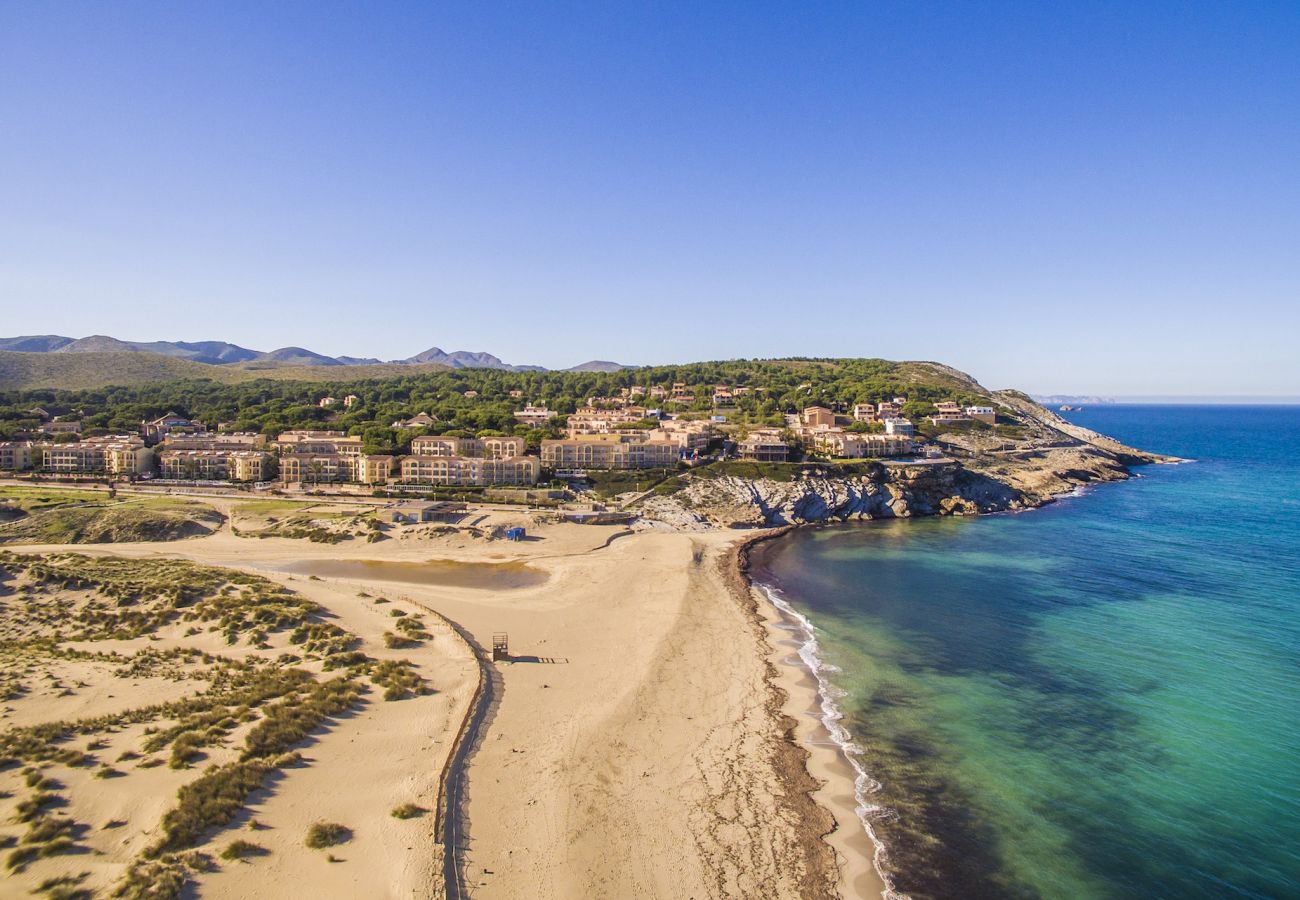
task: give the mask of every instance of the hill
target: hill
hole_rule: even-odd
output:
[[[325,366],[257,359],[246,362],[217,365],[142,351],[80,351],[68,353],[43,353],[0,351],[0,390],[57,389],[76,391],[113,386],[131,386],[185,380],[209,380],[224,384],[237,384],[260,378],[322,382],[398,377],[443,370],[447,367],[436,363],[415,365],[400,363]]]
[[[145,342],[127,341],[104,335],[94,335],[78,339],[57,335],[32,335],[0,339],[0,351],[73,354],[119,352],[143,352],[214,365],[230,365],[249,362],[268,362],[307,366],[359,366],[381,364],[379,359],[348,356],[331,357],[302,347],[290,346],[267,352],[250,349],[222,341],[161,341]],[[416,365],[434,363],[453,368],[479,368],[512,371],[546,371],[544,367],[529,365],[511,365],[491,353],[462,351],[446,352],[436,346],[420,353],[391,363]],[[593,363],[585,365],[617,366],[612,363]]]
[[[611,361],[597,360],[592,360],[563,370],[570,372],[613,372],[623,370],[631,367]]]

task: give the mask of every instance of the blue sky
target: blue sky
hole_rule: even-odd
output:
[[[130,339],[223,339],[264,350],[295,343],[324,353],[399,358],[427,348],[489,350],[510,361],[565,366],[596,357],[638,364],[739,357],[803,355],[942,359],[994,387],[1115,394],[1300,394],[1300,3],[1281,3],[423,4],[46,3],[0,4],[0,333],[109,334]]]

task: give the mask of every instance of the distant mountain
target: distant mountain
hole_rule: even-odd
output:
[[[383,363],[379,359],[348,356],[331,357],[300,347],[285,347],[265,353],[222,341],[177,342],[167,341],[141,342],[127,341],[104,335],[94,335],[78,339],[56,335],[33,335],[0,339],[0,351],[31,353],[150,353],[193,362],[219,366],[248,363],[255,367],[274,364],[298,366],[332,366],[415,365],[437,364],[456,368],[482,368],[518,372],[547,370],[541,366],[508,364],[492,353],[463,351],[446,352],[436,346],[406,359]],[[613,372],[627,367],[613,362],[594,360],[566,371]]]
[[[49,336],[48,339],[57,342],[57,346],[51,346],[47,352],[73,353],[102,352],[146,352],[215,365],[249,361],[262,355],[258,352],[222,341],[184,342],[138,342],[126,341],[103,335],[95,335],[80,339]],[[25,348],[14,346],[0,346],[0,349],[20,350]],[[27,352],[43,352],[39,348],[33,347]]]
[[[54,351],[72,342],[72,338],[54,335],[41,335],[39,336],[22,336],[10,338],[0,338],[0,351],[33,352],[49,352]]]
[[[256,361],[269,361],[297,365],[338,366],[343,364],[339,360],[319,354],[301,347],[285,347],[270,352],[257,355]]]
[[[1085,404],[1094,405],[1109,404],[1117,402],[1114,398],[1106,398],[1095,396],[1065,395],[1031,395],[1035,401],[1045,406],[1054,406],[1059,404],[1072,405],[1080,405]]]
[[[622,370],[631,367],[611,361],[593,360],[562,370],[570,372],[613,372]]]
[[[544,367],[521,365],[523,366],[509,365],[494,355],[484,352],[455,351],[449,354],[437,347],[432,347],[427,350],[401,361],[407,363],[438,363],[456,368],[481,368],[514,371],[545,371]]]

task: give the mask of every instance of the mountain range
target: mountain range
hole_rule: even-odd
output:
[[[163,341],[145,342],[127,341],[104,335],[95,335],[78,339],[57,335],[29,335],[0,339],[0,351],[32,353],[76,353],[145,352],[212,365],[227,365],[252,362],[276,363],[295,366],[341,366],[382,364],[380,359],[345,356],[331,357],[300,347],[286,347],[267,352],[253,350],[223,341]],[[386,361],[390,364],[439,364],[454,368],[481,368],[514,371],[547,371],[544,367],[532,365],[511,365],[491,353],[463,351],[446,352],[437,347],[433,347],[406,359]],[[627,367],[615,362],[592,360],[564,371],[615,371]]]

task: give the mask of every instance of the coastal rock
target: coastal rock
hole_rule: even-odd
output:
[[[997,454],[980,454],[969,459],[874,463],[848,476],[831,466],[812,465],[785,481],[772,478],[745,478],[731,475],[690,479],[676,493],[648,498],[641,506],[642,517],[685,531],[715,527],[740,528],[837,521],[868,520],[936,515],[961,516],[1038,507],[1084,485],[1130,478],[1127,466],[1112,452],[1090,444],[1074,443],[1070,446],[1042,447]]]

